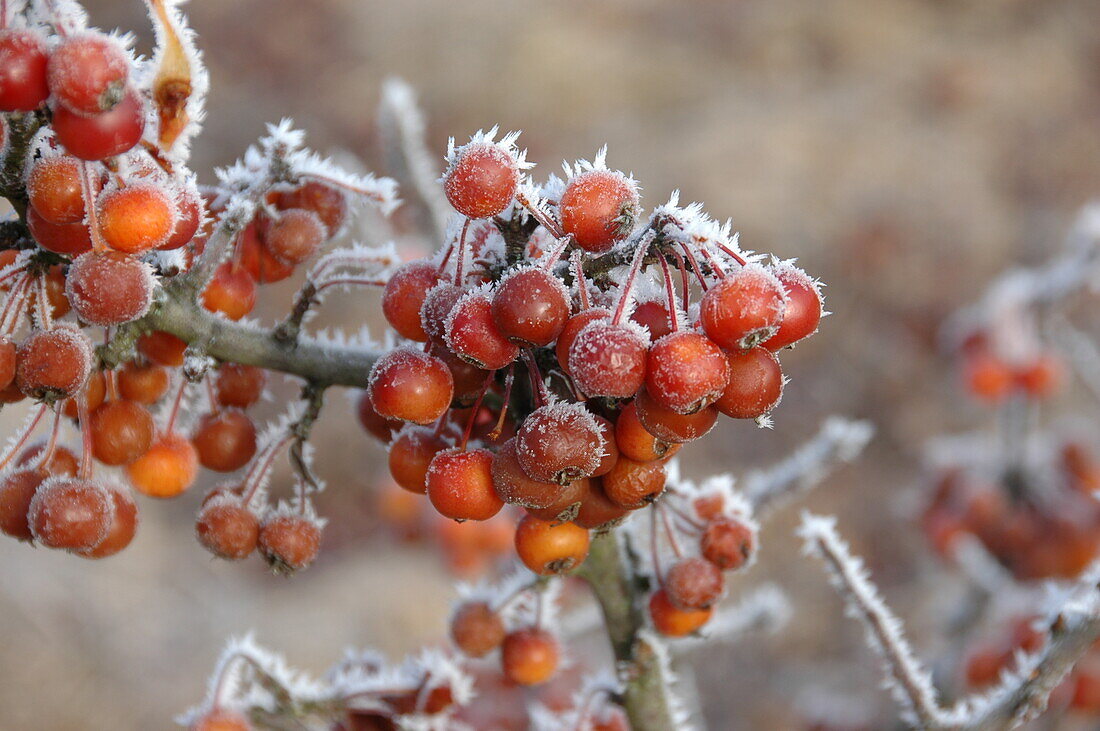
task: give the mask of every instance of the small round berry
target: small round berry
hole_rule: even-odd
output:
[[[47,446],[47,442],[39,442],[26,448],[17,459],[15,465],[19,467],[31,468],[32,466],[41,471],[47,476],[75,476],[78,471],[79,463],[78,458],[73,451],[61,445],[55,444],[49,461],[46,465],[41,464],[43,453]]]
[[[264,233],[263,242],[269,252],[277,258],[289,264],[295,265],[303,263],[319,250],[326,240],[327,232],[320,218],[310,210],[292,209],[283,212],[276,220],[269,225]]]
[[[138,521],[138,515],[137,506],[129,490],[113,483],[107,483],[105,487],[113,503],[113,518],[105,538],[93,548],[76,552],[81,556],[90,559],[98,559],[115,555],[127,547],[132,541],[136,533]]]
[[[251,313],[255,306],[257,289],[256,281],[244,266],[232,261],[226,261],[218,267],[202,295],[202,306],[209,311],[219,313],[231,320],[239,320]]]
[[[558,492],[555,500],[544,507],[530,507],[526,508],[528,514],[545,521],[555,524],[574,521],[579,514],[582,504],[592,490],[591,479],[579,479],[566,486],[551,484]],[[501,459],[498,451],[495,462]],[[518,462],[514,465],[518,470]]]
[[[130,322],[146,314],[152,302],[154,280],[151,267],[135,258],[115,251],[96,252],[92,251],[81,255],[72,262],[66,281],[66,293],[73,308],[82,320],[92,325],[109,326]]]
[[[570,571],[582,564],[588,554],[590,539],[588,530],[569,522],[557,524],[528,515],[518,525],[515,535],[515,549],[521,560],[528,569],[540,575],[552,575]]]
[[[160,498],[169,498],[177,496],[189,488],[196,480],[198,469],[198,460],[196,452],[189,440],[176,432],[156,437],[147,451],[135,461],[126,466],[126,472],[134,488],[146,496]]]
[[[356,411],[360,425],[370,434],[380,441],[386,444],[390,444],[394,433],[402,427],[402,421],[384,418],[375,411],[368,392],[364,390],[358,393]]]
[[[257,445],[257,432],[253,421],[241,411],[236,409],[224,409],[206,415],[200,419],[192,436],[192,442],[195,448],[199,462],[205,468],[219,472],[232,472],[246,465],[256,453]]]
[[[600,465],[604,451],[604,442],[601,430],[591,413],[581,404],[554,403],[535,410],[524,420],[515,437],[516,456],[525,473],[535,480],[565,484],[574,480],[592,475]]]
[[[559,203],[562,229],[567,234],[571,234],[580,247],[592,253],[604,253],[627,236],[633,228],[638,211],[639,198],[636,187],[632,181],[621,173],[607,170],[592,170],[575,176],[569,181]]]
[[[82,222],[85,216],[85,209],[81,179],[82,175],[81,161],[71,156],[62,156],[43,158],[33,163],[28,174],[26,188],[30,204],[45,221],[54,224],[73,224]]]
[[[51,53],[48,66],[48,81],[50,89],[56,100],[70,110],[85,115],[96,115],[113,109],[123,98],[129,73],[129,63],[124,52],[115,41],[102,33],[86,32],[66,37]]]
[[[452,396],[452,407],[471,407],[481,394],[488,376],[488,371],[460,357],[446,346],[439,346],[432,349],[433,355],[445,363],[451,373],[454,386],[454,392]]]
[[[216,402],[221,406],[226,407],[247,408],[261,399],[266,382],[266,372],[262,369],[255,366],[232,363],[223,363],[219,368],[214,378],[214,393]]]
[[[764,268],[750,263],[726,276],[705,292],[700,305],[700,323],[707,336],[725,350],[732,352],[745,351],[775,336],[782,321],[786,305],[786,299],[781,282]]]
[[[260,532],[260,523],[254,513],[245,506],[237,496],[227,493],[216,496],[203,504],[197,519],[195,529],[199,542],[209,551],[217,557],[229,560],[240,560],[245,558],[257,548]]]
[[[563,492],[563,486],[555,482],[537,480],[530,477],[523,469],[516,453],[516,443],[514,438],[506,441],[498,450],[494,457],[491,474],[497,495],[506,502],[527,508],[542,509],[554,504]]]
[[[164,244],[173,232],[177,218],[176,206],[163,189],[155,184],[133,184],[105,194],[99,200],[99,228],[105,242],[116,251],[133,254],[144,252]]]
[[[669,569],[665,577],[664,586],[670,602],[676,607],[682,610],[697,610],[709,608],[720,598],[724,589],[724,582],[720,569],[714,564],[704,558],[688,557],[679,560]]]
[[[129,361],[117,373],[117,383],[120,396],[125,399],[146,405],[152,405],[159,401],[168,390],[170,382],[169,372],[165,367],[151,363],[145,364],[140,364],[134,361]]]
[[[1015,385],[1015,376],[1009,365],[999,358],[989,353],[980,352],[968,355],[964,365],[964,381],[971,394],[981,400],[992,403],[1000,402],[1011,393]]]
[[[0,388],[6,388],[12,385],[15,377],[17,364],[17,349],[15,344],[7,337],[0,337]]]
[[[437,266],[426,260],[418,260],[407,263],[397,270],[388,280],[384,289],[381,302],[383,313],[387,321],[402,337],[419,342],[427,342],[428,336],[421,321],[421,310],[428,293],[439,281]]]
[[[514,156],[499,146],[491,143],[478,142],[465,145],[457,150],[443,180],[444,191],[449,202],[459,212],[471,219],[489,218],[502,212],[509,206],[514,198],[519,182],[519,171],[517,162]]]
[[[54,477],[46,480],[39,486],[29,507],[28,521],[35,538],[39,543],[50,548],[67,549],[77,551],[93,549],[105,540],[109,533],[113,518],[114,504],[107,490],[96,483],[72,477]]]
[[[282,211],[293,209],[304,209],[317,215],[326,227],[328,237],[333,237],[338,234],[347,217],[348,205],[346,196],[340,189],[314,181],[308,181],[294,190],[279,192],[275,197],[275,207]]]
[[[1065,381],[1065,369],[1061,360],[1056,355],[1045,353],[1040,355],[1027,365],[1016,372],[1016,380],[1018,387],[1029,396],[1037,399],[1048,398],[1058,391]]]
[[[540,268],[525,268],[508,274],[500,280],[492,298],[491,313],[496,327],[506,338],[523,347],[546,346],[558,337],[570,316],[569,295],[561,281],[552,274]]]
[[[152,363],[167,367],[177,368],[183,365],[187,342],[172,334],[164,331],[153,331],[140,336],[137,342],[137,349],[139,353]]]
[[[665,488],[667,475],[664,463],[659,461],[647,462],[637,462],[621,457],[613,468],[602,479],[603,491],[610,500],[621,507],[633,510],[641,508],[657,499]]]
[[[25,541],[33,541],[33,535],[28,519],[28,513],[31,503],[40,484],[50,475],[46,472],[31,467],[10,472],[0,478],[0,531],[9,536]]]
[[[726,517],[720,517],[710,521],[705,527],[701,541],[701,552],[704,558],[723,571],[732,571],[741,568],[750,558],[754,550],[756,538],[752,529],[746,523]]]
[[[610,311],[604,308],[590,308],[574,315],[569,319],[557,337],[555,345],[555,355],[563,371],[569,374],[569,353],[578,334],[590,323],[599,320],[610,320],[611,316]]]
[[[774,352],[803,340],[816,332],[823,313],[823,300],[820,289],[820,285],[800,269],[789,265],[780,267],[775,273],[784,290],[787,302],[782,321],[774,335],[763,343],[764,347]]]
[[[93,349],[90,340],[80,331],[71,327],[62,326],[49,330],[38,330],[31,333],[18,348],[15,382],[23,393],[32,398],[50,401],[68,398],[76,394],[87,380],[92,367]]]
[[[427,489],[427,475],[429,467],[436,454],[447,448],[446,442],[432,428],[408,425],[398,432],[389,446],[388,462],[391,475],[400,487],[414,493],[424,494]]]
[[[69,153],[83,160],[95,161],[121,154],[133,148],[141,139],[145,125],[145,113],[142,98],[137,90],[131,88],[125,91],[120,102],[111,110],[89,117],[74,112],[62,105],[54,107],[51,125],[59,141]]]
[[[262,521],[259,536],[259,547],[262,554],[275,571],[282,573],[289,573],[307,568],[315,561],[320,549],[321,529],[316,521],[299,515],[284,515],[277,514]]]
[[[445,324],[445,343],[456,355],[482,369],[493,370],[504,368],[515,360],[519,353],[519,348],[499,331],[492,317],[490,300],[487,295],[474,291],[466,294],[457,300]]]
[[[605,475],[612,469],[619,458],[620,454],[615,438],[615,426],[609,420],[599,416],[593,416],[599,429],[603,445],[603,453],[599,464],[590,476],[597,477]]]
[[[547,631],[536,627],[531,627],[509,632],[503,640],[501,657],[503,673],[509,680],[519,685],[530,686],[542,684],[549,680],[557,670],[560,659],[560,649],[557,639]]]
[[[78,401],[82,401],[86,407],[89,414],[101,405],[106,397],[106,379],[102,370],[94,370],[90,374],[85,384],[75,397],[71,398],[64,402],[63,409],[65,416],[75,420],[79,418]]]
[[[638,418],[646,430],[662,441],[673,443],[681,443],[699,439],[710,431],[716,423],[719,412],[715,406],[709,406],[692,414],[681,414],[658,405],[644,389],[637,394],[635,401]]]
[[[674,637],[682,637],[695,632],[704,626],[709,620],[713,612],[712,607],[699,610],[682,610],[672,604],[665,590],[661,589],[655,592],[651,597],[648,605],[650,618],[656,630],[665,636]]]
[[[612,501],[603,488],[603,478],[588,480],[588,489],[581,497],[580,504],[573,522],[582,527],[597,531],[605,530],[618,524],[631,510]]]
[[[658,340],[649,349],[646,370],[646,389],[656,402],[668,409],[685,414],[692,414],[714,402],[723,392],[729,380],[727,359],[722,350],[706,337],[698,333],[687,331],[677,331]]]
[[[732,418],[758,418],[768,413],[778,404],[782,396],[784,381],[781,365],[773,352],[761,345],[742,353],[732,353],[728,355],[729,381],[715,405],[720,412]]]
[[[457,521],[473,520],[482,521],[490,519],[502,509],[503,502],[494,490],[491,471],[494,454],[485,449],[461,450],[456,447],[438,452],[430,464],[427,474],[427,494],[433,506],[442,515]]]
[[[398,348],[382,356],[372,367],[368,380],[368,391],[376,412],[385,418],[405,420],[420,424],[430,424],[436,421],[449,407],[453,393],[453,380],[450,372],[441,360],[409,348]]]
[[[670,319],[667,306],[663,302],[650,300],[652,301],[641,302],[636,305],[630,317],[631,321],[647,328],[651,339],[654,343],[672,332]]]
[[[153,418],[145,407],[135,402],[126,400],[114,400],[105,402],[93,411],[89,423],[93,455],[102,463],[109,466],[119,466],[131,463],[146,453],[152,443],[155,430]]]
[[[91,234],[88,227],[82,222],[67,224],[54,224],[45,220],[32,205],[27,210],[27,226],[35,242],[42,248],[53,253],[74,256],[91,250],[92,246]]]
[[[25,112],[34,111],[47,99],[49,92],[47,73],[49,54],[45,39],[40,33],[25,29],[4,28],[0,33],[0,111],[8,112],[19,111]]]
[[[622,409],[615,424],[615,442],[622,456],[638,462],[648,462],[671,457],[682,445],[661,441],[648,432],[638,418],[635,401],[629,401]]]
[[[483,657],[501,645],[505,636],[505,627],[499,613],[495,611],[485,602],[470,601],[460,605],[451,617],[450,626],[450,636],[456,647],[467,657],[476,658]]]
[[[206,712],[191,725],[189,731],[253,731],[253,726],[243,714],[231,710],[220,708],[215,708]]]
[[[585,395],[624,398],[632,397],[645,382],[648,345],[640,334],[630,327],[600,320],[591,323],[581,330],[572,344],[569,354],[569,371],[578,387]]]
[[[446,329],[451,313],[459,299],[463,296],[464,290],[460,287],[445,281],[441,281],[426,292],[420,311],[421,325],[427,336],[428,340],[438,345],[446,345]]]
[[[193,241],[201,224],[202,216],[202,203],[197,192],[190,188],[184,188],[179,194],[176,201],[177,213],[175,225],[168,239],[156,248],[160,250],[173,250],[182,248]]]

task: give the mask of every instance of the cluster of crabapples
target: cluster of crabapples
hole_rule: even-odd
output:
[[[190,381],[183,377],[186,343],[168,332],[147,331],[138,338],[135,359],[110,369],[99,359],[88,331],[97,327],[109,338],[114,329],[146,315],[161,283],[189,271],[224,215],[233,192],[222,188],[201,189],[180,158],[167,153],[163,114],[152,90],[139,84],[149,70],[114,36],[88,28],[71,29],[74,18],[0,29],[0,127],[5,157],[15,157],[23,176],[16,186],[26,234],[10,238],[0,257],[0,402],[11,403],[30,398],[42,404],[0,461],[0,530],[12,537],[98,559],[128,546],[136,529],[137,505],[120,477],[96,475],[96,465],[118,469],[135,491],[154,498],[175,498],[195,483],[199,467],[229,474],[251,464],[240,481],[214,490],[204,503],[196,526],[199,540],[216,555],[239,560],[258,548],[276,569],[306,567],[317,553],[321,527],[302,493],[295,510],[264,505],[262,488],[274,458],[293,441],[283,434],[263,445],[247,409],[261,398],[267,374],[258,367],[227,362],[205,376],[206,413],[189,425],[180,417]],[[304,176],[287,177],[268,187],[254,216],[235,240],[231,256],[217,265],[199,294],[200,305],[220,316],[237,321],[254,309],[257,285],[284,279],[340,232],[348,213],[349,190]],[[76,419],[83,447],[75,453],[59,442],[64,418]],[[31,434],[51,408],[56,414],[46,441],[32,445]],[[24,135],[20,146],[14,145],[14,130]]]
[[[378,358],[359,402],[359,417],[366,430],[389,443],[389,467],[394,480],[409,492],[425,494],[436,511],[455,521],[488,521],[508,503],[527,511],[515,531],[515,549],[525,566],[543,576],[576,569],[588,554],[591,530],[608,530],[634,511],[656,503],[666,490],[667,462],[686,443],[704,436],[721,416],[762,420],[778,402],[785,382],[776,352],[814,333],[823,313],[819,284],[788,262],[765,266],[739,251],[727,231],[693,207],[662,206],[642,224],[636,182],[604,165],[603,158],[566,167],[567,177],[537,188],[522,179],[526,161],[510,135],[500,141],[479,132],[467,145],[450,148],[443,184],[447,198],[459,215],[445,247],[434,258],[407,262],[388,279],[381,301],[387,322],[407,341]],[[701,626],[722,589],[722,570],[740,567],[751,549],[751,529],[712,506],[688,520],[700,535],[702,557],[684,558],[671,567],[650,607],[656,625],[668,634],[686,634]],[[517,647],[546,667],[557,663],[552,637],[535,627],[506,633],[492,606],[475,606],[458,612],[453,634],[460,647],[475,657],[501,644],[505,672],[519,683],[541,682],[545,674],[517,668]]]
[[[990,333],[979,330],[970,334],[961,345],[962,378],[967,391],[975,398],[990,404],[1000,404],[1016,395],[1037,402],[1056,395],[1065,382],[1065,367],[1059,354],[1052,350],[1039,348],[1025,348],[1019,353],[1016,349],[997,347],[999,339]]]
[[[1041,490],[1035,485],[1036,473],[1012,476],[992,475],[980,469],[958,466],[944,470],[939,477],[931,500],[922,516],[922,529],[938,553],[947,557],[953,554],[955,540],[964,535],[972,536],[1018,580],[1067,579],[1076,577],[1100,555],[1100,507],[1096,502],[1095,491],[1100,482],[1100,461],[1081,441],[1069,440],[1051,457],[1049,466],[1037,474],[1044,476]]]

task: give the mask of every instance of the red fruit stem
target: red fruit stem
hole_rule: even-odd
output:
[[[529,211],[533,218],[549,232],[554,237],[560,239],[564,237],[564,232],[559,224],[535,203],[531,201],[521,192],[517,191],[516,196],[516,200],[525,208]]]
[[[98,222],[98,214],[96,206],[97,187],[94,180],[91,176],[92,172],[91,167],[88,162],[82,160],[80,164],[81,174],[81,186],[86,215],[86,223],[89,229],[94,249],[99,252],[109,251],[110,247],[103,238]]]
[[[218,414],[221,410],[221,406],[218,402],[212,380],[209,378],[205,378],[204,382],[210,404],[211,414]]]
[[[686,313],[689,309],[690,305],[690,276],[683,257],[681,254],[673,249],[669,251],[676,259],[678,268],[681,276],[682,302],[683,311]]]
[[[510,400],[514,377],[514,365],[510,363],[508,371],[505,377],[505,386],[503,396],[502,405],[497,420],[497,422],[493,429],[488,435],[489,441],[497,441],[502,434],[508,410],[510,406]]]
[[[189,382],[186,378],[181,377],[181,382],[176,394],[168,420],[163,433],[166,435],[173,433],[176,422],[181,409],[182,402],[184,394]]]
[[[37,469],[43,469],[48,465],[55,453],[58,441],[60,430],[61,419],[63,411],[61,407],[64,404],[59,404],[58,408],[55,408],[53,421],[49,437],[47,443],[37,464]]]
[[[743,267],[748,263],[742,256],[725,245],[716,241],[715,244],[718,248]]]
[[[106,397],[108,401],[113,401],[118,399],[117,375],[114,370],[105,370],[104,373]]]
[[[46,330],[51,330],[53,326],[52,314],[48,305],[44,277],[41,273],[34,277],[34,285],[36,290],[34,300],[35,309],[38,321],[41,327]]]
[[[658,539],[658,532],[657,517],[655,507],[651,505],[650,516],[650,543],[651,559],[653,566],[653,570],[659,587],[664,590],[664,574],[661,568],[660,555]]]
[[[90,425],[90,416],[86,399],[77,398],[78,421],[81,434],[82,446],[81,460],[79,466],[78,475],[81,480],[87,480],[91,478],[94,467],[92,456],[92,443]]]
[[[17,455],[22,448],[26,443],[36,427],[40,422],[48,407],[44,403],[40,405],[38,412],[24,430],[17,441],[0,461],[0,469],[4,469]]]
[[[561,238],[555,249],[550,252],[550,255],[542,265],[542,268],[549,272],[559,260],[564,252],[572,242],[573,238],[571,234]]]
[[[674,553],[677,558],[682,558],[683,554],[676,536],[674,528],[671,523],[667,513],[664,511],[662,502],[658,501],[653,504],[654,508],[659,515],[664,530],[668,538]]]
[[[0,30],[6,29],[8,25],[8,7],[7,0],[0,0]]]
[[[647,230],[638,243],[632,259],[631,268],[627,277],[623,284],[618,303],[612,321],[613,326],[620,324],[625,313],[627,305],[633,293],[633,286],[636,278],[641,268],[642,263],[655,234],[652,230]]]
[[[455,286],[462,287],[463,283],[466,238],[470,222],[470,218],[466,218],[461,231],[457,251],[456,267],[454,281]]]
[[[441,276],[445,270],[446,265],[447,265],[454,250],[454,242],[449,242],[444,250],[444,254],[437,269],[437,276]]]
[[[313,173],[302,173],[299,177],[316,181],[333,187],[342,189],[375,201],[381,204],[385,202],[384,198],[377,194],[376,192],[355,186],[345,181],[338,180],[333,178]]]
[[[701,532],[706,526],[687,514],[671,503],[663,503],[664,507],[671,511],[675,516],[690,527],[693,531]]]
[[[666,290],[667,300],[668,314],[671,330],[674,333],[679,331],[679,325],[678,304],[676,298],[674,285],[670,270],[664,256],[657,256],[658,260],[662,270]]]
[[[242,504],[247,505],[270,469],[277,454],[296,437],[292,434],[287,434],[277,442],[273,444],[255,458],[253,462],[242,481],[242,491],[241,496]]]
[[[532,386],[538,406],[545,406],[549,401],[549,395],[546,387],[533,356],[529,350],[522,350],[522,356],[527,366]]]
[[[572,256],[572,265],[574,270],[575,280],[575,284],[578,290],[580,309],[582,311],[589,309],[591,305],[586,280],[584,275],[582,259],[580,250],[576,250]]]
[[[482,404],[485,395],[492,383],[495,376],[496,370],[489,372],[472,407],[470,416],[465,427],[459,447],[462,451],[465,451],[474,423],[476,420]]]
[[[30,275],[24,271],[22,278],[13,285],[6,300],[3,311],[0,315],[0,332],[6,336],[12,334],[18,325],[21,314],[25,307],[26,299],[26,290],[30,281]]]

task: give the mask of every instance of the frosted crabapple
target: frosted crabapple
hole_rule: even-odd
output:
[[[124,52],[113,39],[101,33],[89,32],[66,37],[50,54],[47,70],[49,90],[60,105],[79,114],[91,116],[111,110],[122,100],[129,74],[129,60]]]
[[[757,265],[746,265],[724,277],[704,294],[700,308],[700,321],[707,336],[724,349],[734,352],[747,350],[773,337],[779,330],[786,307],[786,298],[782,284],[772,273]]]
[[[121,253],[109,252],[87,252],[73,260],[66,278],[66,296],[81,319],[91,324],[106,326],[120,324],[137,319],[147,312],[152,302],[154,279],[149,266],[139,260]]]
[[[605,252],[628,235],[633,229],[638,210],[638,195],[635,183],[621,173],[607,170],[594,169],[573,176],[569,181],[559,203],[563,232],[572,235],[579,246],[588,251],[598,253]]]
[[[565,484],[573,480],[591,475],[599,468],[604,449],[602,431],[594,416],[580,404],[550,404],[534,411],[524,420],[515,437],[515,454],[520,466],[528,476],[536,480]]]
[[[399,419],[421,424],[429,424],[437,420],[449,407],[453,391],[453,380],[450,372],[440,360],[408,348],[400,348],[390,352],[376,362],[370,373],[368,392],[376,412],[387,418]]]
[[[520,685],[529,686],[538,685],[549,680],[557,668],[560,661],[560,648],[557,639],[547,631],[536,627],[532,627],[511,632],[504,637],[501,658],[503,672],[508,679]]]
[[[569,571],[580,565],[587,557],[590,540],[588,530],[569,522],[555,524],[529,515],[522,520],[516,529],[515,542],[517,552],[522,562],[531,570],[538,574],[555,574]]]
[[[49,58],[46,40],[37,30],[5,28],[0,31],[0,110],[7,112],[24,112],[36,110],[48,97],[47,67]]]
[[[498,144],[492,142],[495,130],[482,142],[481,136],[468,144],[454,150],[449,154],[450,163],[443,177],[443,188],[449,203],[462,214],[473,219],[487,218],[500,213],[512,203],[519,181],[519,164],[515,154],[511,151],[512,143],[506,140]]]
[[[504,640],[506,630],[500,615],[484,602],[472,601],[460,605],[452,615],[450,627],[450,636],[457,647],[467,656],[476,658],[483,657],[501,645]]]
[[[321,537],[321,528],[317,521],[306,516],[275,513],[262,522],[259,533],[259,548],[264,557],[276,571],[288,573],[306,568],[316,559],[320,549]]]

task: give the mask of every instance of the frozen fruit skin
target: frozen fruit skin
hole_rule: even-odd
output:
[[[123,98],[129,73],[129,63],[124,52],[113,39],[101,33],[85,32],[66,37],[51,53],[48,65],[48,81],[50,89],[56,100],[70,110],[88,116],[99,114],[113,109]]]
[[[240,560],[245,558],[257,548],[260,530],[259,520],[252,511],[246,507],[236,495],[224,494],[213,498],[203,505],[196,522],[196,534],[201,544],[217,557],[229,560]]]
[[[493,454],[484,448],[461,451],[457,447],[439,452],[432,461],[427,474],[427,494],[433,506],[441,515],[456,520],[488,520],[500,511],[504,503],[494,490],[491,472]]]
[[[81,162],[72,156],[64,155],[40,159],[30,167],[27,180],[27,191],[30,203],[45,221],[55,224],[71,224],[83,221],[85,214],[85,210],[81,180]]]
[[[28,520],[36,540],[43,545],[51,548],[75,550],[89,550],[100,544],[108,535],[113,517],[114,505],[108,491],[96,483],[72,477],[56,477],[45,480],[37,490],[28,510]]]
[[[444,191],[448,200],[455,209],[469,218],[476,219],[486,218],[499,214],[512,203],[519,180],[519,172],[517,162],[513,156],[495,144],[476,142],[464,146],[456,152],[454,161],[444,175]]]
[[[132,542],[138,527],[138,515],[137,506],[128,489],[113,483],[108,483],[103,486],[111,497],[114,509],[111,523],[106,536],[101,542],[92,548],[76,552],[81,556],[90,559],[98,559],[115,555],[124,549]]]
[[[411,348],[398,348],[386,354],[375,363],[368,379],[368,392],[377,413],[385,418],[405,420],[424,425],[433,423],[449,408],[453,393],[453,379],[449,370],[442,361]]]
[[[425,342],[429,339],[421,320],[421,309],[428,292],[437,284],[439,279],[436,265],[426,260],[420,260],[407,263],[397,270],[386,283],[382,298],[382,309],[387,322],[403,337],[419,342]]]
[[[265,520],[261,527],[259,537],[259,547],[261,552],[275,570],[286,572],[305,569],[315,561],[319,553],[322,534],[320,526],[314,521],[303,516],[287,515],[276,515]]]
[[[491,472],[494,488],[498,496],[507,503],[514,504],[533,509],[545,509],[557,502],[565,491],[564,487],[556,482],[533,479],[524,471],[516,455],[516,445],[514,437],[505,442],[497,451],[493,461]]]
[[[515,439],[516,456],[523,470],[533,479],[564,484],[573,480],[592,475],[600,465],[604,452],[604,442],[601,430],[593,415],[581,404],[572,404],[559,402],[540,407],[526,418],[518,430]]]
[[[484,293],[474,290],[457,300],[446,320],[444,333],[446,345],[462,359],[486,370],[498,370],[513,362],[519,356],[519,348],[499,331],[492,318],[490,298]]]
[[[589,324],[580,331],[573,343],[569,353],[569,371],[581,391],[588,396],[600,396],[626,398],[633,396],[643,384],[645,380],[648,344],[642,335],[631,326],[598,320]]]
[[[121,154],[133,148],[141,139],[145,126],[145,114],[140,93],[131,88],[127,91],[122,100],[111,110],[89,118],[71,111],[62,105],[56,105],[53,112],[52,127],[58,139],[69,153],[83,160],[94,161]]]
[[[525,686],[539,685],[549,680],[557,670],[560,659],[560,648],[556,639],[548,631],[533,627],[512,632],[505,637],[502,647],[502,668],[506,677],[514,683]]]
[[[786,297],[781,283],[772,273],[755,264],[749,264],[728,274],[705,293],[700,304],[700,323],[707,336],[725,350],[732,352],[744,351],[770,339],[778,332],[786,307]]]
[[[499,281],[492,299],[492,317],[499,331],[511,341],[524,347],[548,345],[558,337],[570,316],[569,292],[559,278],[540,268],[524,268],[508,274]]]
[[[15,381],[21,391],[28,396],[38,399],[65,398],[76,394],[87,380],[91,370],[93,359],[93,349],[90,341],[81,331],[69,326],[60,326],[50,330],[40,330],[32,332],[19,347]]]
[[[47,80],[48,52],[46,41],[40,33],[23,29],[8,28],[0,31],[0,111],[33,111],[43,104],[50,94]]]
[[[492,610],[486,602],[467,602],[458,607],[451,619],[450,632],[452,641],[466,656],[477,658],[483,657],[501,645],[507,632],[499,613]]]
[[[733,418],[758,418],[768,413],[779,403],[783,393],[784,379],[780,364],[773,352],[763,346],[757,346],[746,352],[728,354],[729,371],[730,377],[727,385],[714,405],[721,413]]]
[[[679,331],[665,336],[653,344],[648,353],[646,371],[646,390],[661,405],[678,413],[691,414],[712,403],[721,395],[729,380],[729,368],[725,354],[718,346],[701,334],[687,331]]]
[[[151,267],[138,259],[118,252],[87,252],[72,262],[66,280],[66,294],[73,308],[82,320],[93,325],[106,326],[121,324],[135,320],[146,314],[151,305],[154,286],[154,278]]]
[[[627,236],[632,229],[638,210],[638,196],[636,188],[630,180],[620,173],[606,170],[592,170],[573,177],[569,182],[560,200],[559,207],[563,231],[573,236],[576,243],[582,248],[592,253],[603,253]]]
[[[156,185],[138,183],[106,194],[100,197],[98,220],[100,233],[107,244],[117,251],[132,254],[138,254],[158,247],[168,241],[176,225],[177,215],[176,205],[162,188]]]
[[[773,352],[792,345],[814,334],[817,330],[823,314],[824,304],[819,284],[801,270],[789,265],[778,267],[776,274],[785,291],[787,301],[783,318],[775,334],[762,344]]]

